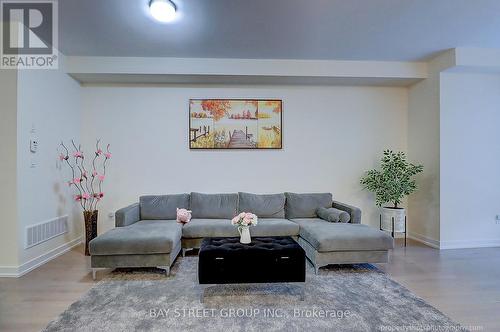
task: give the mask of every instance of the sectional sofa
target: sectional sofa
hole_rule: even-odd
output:
[[[116,211],[115,218],[116,228],[99,236],[90,242],[91,263],[94,279],[96,269],[101,268],[134,267],[159,267],[165,269],[168,276],[172,264],[180,252],[184,255],[186,250],[199,247],[204,237],[239,237],[236,227],[230,223],[230,219],[242,211],[255,213],[259,218],[259,224],[250,228],[251,236],[291,236],[303,247],[317,274],[320,267],[330,264],[377,263],[388,262],[388,251],[393,248],[393,238],[382,231],[361,224],[361,209],[332,200],[331,193],[313,193],[309,194],[285,193],[263,195],[246,193],[206,194],[194,192],[190,194],[147,196],[140,197],[139,202]],[[192,211],[192,220],[184,225],[176,222],[176,208],[186,208]]]

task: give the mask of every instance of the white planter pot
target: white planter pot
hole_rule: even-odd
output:
[[[382,230],[392,232],[392,231],[401,233],[405,232],[405,220],[406,212],[404,208],[393,208],[383,207],[381,210],[381,226]],[[393,228],[393,219],[394,221],[394,231]]]

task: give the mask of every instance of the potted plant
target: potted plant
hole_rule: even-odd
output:
[[[406,214],[405,209],[399,206],[403,198],[409,195],[417,190],[417,185],[414,176],[423,171],[423,166],[413,164],[407,161],[406,153],[402,152],[394,152],[390,150],[384,150],[381,162],[380,170],[369,170],[360,181],[364,188],[374,193],[377,206],[382,207],[381,228],[384,230],[388,230],[396,232],[405,232],[405,218]],[[393,206],[382,206],[387,203],[392,203]],[[392,223],[394,219],[394,230]]]
[[[100,140],[97,140],[95,153],[88,163],[86,158],[79,144],[78,148],[72,139],[72,152],[61,142],[62,151],[59,157],[60,161],[66,163],[71,170],[72,178],[66,183],[75,190],[75,194],[74,198],[81,206],[83,211],[85,227],[85,255],[89,257],[89,242],[97,236],[98,204],[104,196],[102,189],[102,184],[105,179],[106,173],[106,165],[111,156],[108,143],[106,151],[101,150],[100,145]]]

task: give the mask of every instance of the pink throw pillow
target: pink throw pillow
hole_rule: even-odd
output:
[[[177,222],[180,223],[184,224],[189,222],[191,219],[191,211],[186,209],[182,208],[181,209],[177,208]]]

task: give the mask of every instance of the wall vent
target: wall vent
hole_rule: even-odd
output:
[[[34,225],[28,226],[26,229],[26,249],[34,246],[49,240],[60,235],[64,234],[68,232],[68,216],[66,215],[64,216],[58,217],[51,220]]]

